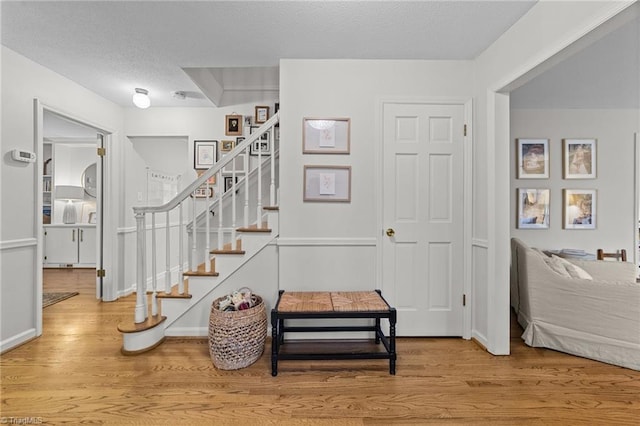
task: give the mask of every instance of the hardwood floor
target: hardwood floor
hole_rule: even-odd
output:
[[[206,339],[171,338],[153,351],[133,357],[120,355],[121,338],[116,329],[118,323],[133,314],[134,296],[116,302],[102,303],[95,300],[94,271],[45,271],[45,289],[80,291],[79,295],[44,309],[44,336],[1,355],[2,402],[0,423],[9,423],[8,418],[41,420],[45,425],[66,423],[182,425],[187,424],[346,425],[433,424],[532,424],[637,425],[640,418],[640,372],[621,368],[548,350],[527,347],[522,343],[517,323],[512,325],[511,356],[498,357],[490,355],[473,342],[455,338],[398,338],[397,376],[388,375],[388,362],[380,360],[348,361],[281,361],[277,378],[270,375],[269,341],[266,352],[258,362],[247,368],[234,371],[218,371],[210,361]]]

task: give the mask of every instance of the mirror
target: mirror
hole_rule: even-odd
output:
[[[86,194],[91,197],[96,198],[97,194],[97,164],[93,163],[87,167],[84,171],[82,175],[82,184],[84,188]]]

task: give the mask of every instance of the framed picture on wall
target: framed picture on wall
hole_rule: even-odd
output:
[[[351,202],[351,166],[328,166],[304,165],[303,188],[303,201],[332,202]]]
[[[549,178],[549,139],[534,139],[523,138],[516,139],[517,151],[516,160],[517,158],[517,179],[545,179]]]
[[[217,148],[218,140],[195,140],[194,143],[194,169],[199,170],[204,170],[208,169],[214,165],[217,160]]]
[[[522,229],[548,229],[550,224],[549,215],[549,209],[550,189],[528,189],[518,188],[517,193],[518,206],[517,213],[517,228]]]
[[[349,154],[350,150],[350,118],[307,118],[303,118],[303,154]]]
[[[228,136],[239,136],[243,134],[243,128],[242,130],[243,123],[243,119],[242,115],[233,114],[231,115],[225,115],[225,134]]]
[[[255,120],[254,120],[256,124],[262,124],[266,122],[268,120],[269,116],[269,106],[256,106],[255,109]]]
[[[566,179],[591,179],[596,178],[596,139],[563,139],[563,177]]]
[[[220,151],[223,152],[228,152],[232,150],[235,146],[236,145],[236,141],[232,140],[222,140],[221,142]]]
[[[563,189],[563,201],[564,229],[596,229],[597,209],[596,190],[592,189]]]

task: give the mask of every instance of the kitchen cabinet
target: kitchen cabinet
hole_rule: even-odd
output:
[[[43,262],[45,267],[95,267],[96,261],[96,227],[93,225],[75,225],[45,225],[44,230],[44,258]]]

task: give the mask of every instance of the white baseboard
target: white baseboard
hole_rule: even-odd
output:
[[[32,328],[25,331],[0,342],[0,353],[3,353],[8,350],[18,346],[27,342],[37,337],[35,328]]]

